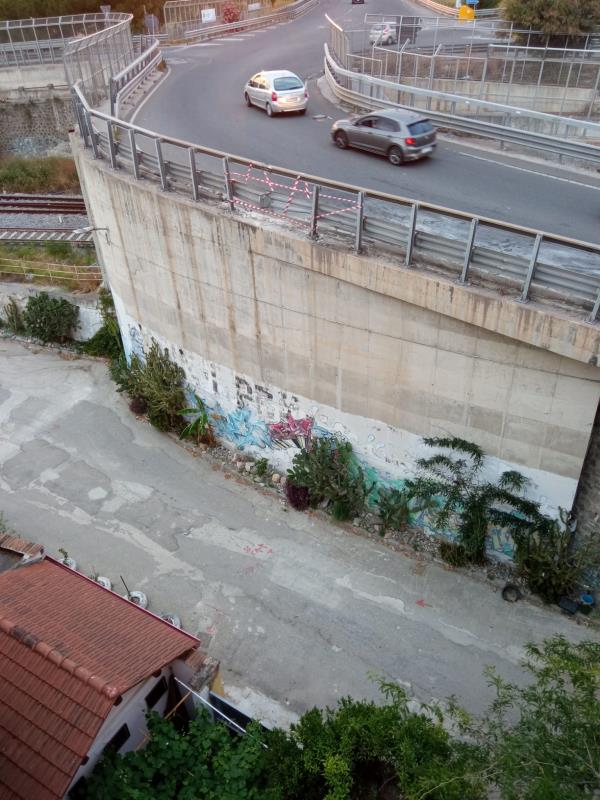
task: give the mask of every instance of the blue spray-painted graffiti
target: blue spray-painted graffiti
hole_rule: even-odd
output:
[[[271,437],[266,423],[261,420],[254,419],[250,408],[242,407],[230,412],[224,412],[220,405],[217,405],[210,413],[213,426],[217,435],[228,439],[240,449],[249,447],[268,448],[272,447]]]

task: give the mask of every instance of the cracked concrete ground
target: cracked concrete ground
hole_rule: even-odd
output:
[[[523,643],[560,632],[576,641],[594,634],[553,610],[522,603],[506,604],[494,589],[433,564],[418,562],[313,517],[285,509],[278,498],[227,478],[206,459],[192,457],[177,443],[134,417],[112,385],[103,362],[71,357],[5,339],[0,341],[0,506],[12,527],[24,537],[44,544],[51,555],[65,547],[83,572],[108,575],[119,588],[121,574],[131,588],[143,589],[149,597],[151,610],[177,612],[187,630],[198,634],[222,665],[224,680],[233,699],[267,721],[283,723],[312,705],[334,704],[339,696],[378,697],[368,673],[376,672],[409,686],[418,699],[426,701],[455,694],[470,711],[481,711],[490,697],[482,671],[485,664],[495,664],[508,679],[519,679]]]

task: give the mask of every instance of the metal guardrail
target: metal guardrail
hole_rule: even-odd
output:
[[[115,76],[111,76],[109,86],[111,114],[118,117],[120,105],[137,87],[162,61],[162,55],[159,41],[155,38],[148,48],[143,52],[129,65]]]
[[[90,289],[96,288],[102,282],[102,273],[99,266],[84,266],[48,263],[36,261],[27,261],[0,257],[0,277],[6,280],[6,276],[17,277],[29,282],[40,278],[51,284],[71,284],[76,283]]]
[[[592,133],[600,143],[600,124],[569,118],[556,117],[552,115],[506,106],[459,95],[448,94],[396,83],[349,70],[339,66],[325,43],[325,76],[332,91],[340,100],[352,106],[368,110],[386,107],[397,107],[423,111],[439,127],[520,146],[548,152],[563,157],[567,156],[600,165],[600,147],[584,141],[557,137],[509,126],[507,122],[528,118],[557,128],[562,125],[566,132],[577,131],[584,135]],[[460,105],[470,107],[479,117],[458,116],[455,109]],[[451,114],[432,110],[433,103],[444,103],[451,105]],[[386,91],[408,99],[408,103],[394,102],[385,96]],[[503,119],[505,124],[485,121],[485,115]]]
[[[201,41],[205,39],[210,39],[234,32],[258,29],[276,24],[283,21],[293,20],[316,7],[320,0],[297,0],[297,2],[289,5],[271,14],[260,16],[225,24],[212,26],[188,31],[184,38],[189,41]]]
[[[91,108],[77,85],[74,89],[81,138],[96,158],[105,160],[113,169],[126,171],[138,180],[157,184],[164,192],[173,192],[196,201],[214,201],[235,212],[270,218],[305,232],[310,238],[325,237],[339,247],[388,255],[407,267],[423,266],[460,282],[491,286],[524,301],[530,299],[545,300],[579,311],[588,311],[590,320],[596,320],[600,306],[600,245],[595,245],[399,197],[259,163],[210,148],[158,134]],[[554,265],[551,249],[564,250],[564,264],[583,257],[593,261],[593,271],[585,272]],[[507,252],[506,241],[518,242],[515,252]],[[497,245],[498,236],[505,244]],[[445,227],[453,230],[439,232]]]

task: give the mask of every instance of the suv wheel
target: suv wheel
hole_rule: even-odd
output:
[[[395,166],[399,166],[403,163],[404,159],[402,151],[398,146],[394,146],[389,149],[387,156],[390,163]]]
[[[265,108],[266,112],[269,117],[272,117],[274,113],[272,108],[270,104],[268,103],[267,103]]]

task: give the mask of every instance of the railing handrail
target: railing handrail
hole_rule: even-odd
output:
[[[160,134],[127,121],[119,119],[107,113],[93,109],[88,104],[79,86],[75,85],[73,89],[86,112],[91,116],[124,129],[134,131],[142,136],[184,149],[219,158],[227,158],[238,163],[260,170],[272,171],[287,177],[346,192],[357,193],[361,192],[368,197],[411,207],[416,202],[412,199],[314,175],[271,165],[167,135]],[[431,203],[419,201],[419,207],[424,210],[469,222],[476,216],[479,222],[494,228],[528,236],[542,235],[545,241],[561,244],[600,254],[600,245],[571,238],[479,215],[475,215]]]
[[[4,30],[12,28],[16,29],[40,27],[47,27],[65,24],[72,24],[76,22],[90,22],[107,20],[113,22],[133,16],[127,12],[114,12],[112,11],[107,14],[101,13],[86,13],[71,15],[64,15],[48,17],[27,18],[15,20],[0,20],[0,30]]]

